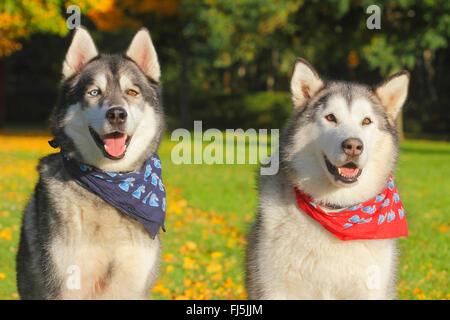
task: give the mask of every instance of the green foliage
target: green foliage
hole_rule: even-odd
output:
[[[242,100],[243,102],[243,106],[242,110],[245,110],[247,127],[255,128],[259,127],[264,128],[282,128],[292,112],[292,107],[291,96],[289,92],[257,92],[259,93],[245,95]]]
[[[288,92],[290,76],[295,59],[300,56],[308,60],[326,78],[348,80],[374,84],[396,71],[407,68],[411,73],[411,87],[409,101],[405,110],[406,124],[415,124],[413,130],[448,131],[450,115],[446,108],[450,100],[448,85],[450,78],[448,67],[450,28],[450,1],[444,0],[359,1],[343,0],[237,0],[192,0],[150,1],[141,4],[134,0],[123,2],[116,1],[76,0],[82,12],[89,15],[82,17],[82,24],[87,25],[92,32],[101,50],[113,52],[125,49],[121,44],[132,36],[132,30],[126,26],[144,25],[150,30],[162,65],[165,104],[168,113],[174,120],[190,112],[192,119],[203,115],[217,123],[220,115],[223,121],[218,127],[229,125],[233,127],[246,126],[243,114],[255,114],[249,109],[253,102],[239,100],[259,92]],[[21,2],[6,0],[0,4],[0,14],[9,13],[0,20],[0,57],[18,49],[17,44],[21,30],[25,30],[28,35],[37,32],[65,34],[63,4],[60,0],[47,1],[40,7],[41,1],[33,0]],[[381,8],[381,29],[369,30],[365,24],[370,15],[365,10],[374,3]],[[1,37],[2,29],[12,25],[18,33],[11,34],[10,38]],[[42,114],[48,111],[48,105],[30,98]],[[24,53],[24,60],[11,59],[18,68],[30,60]],[[67,47],[48,46],[48,50],[63,52]],[[25,87],[19,83],[6,84],[7,88]],[[6,100],[18,101],[6,91]],[[14,79],[20,70],[15,69],[9,79]],[[278,118],[270,127],[280,126]],[[40,46],[38,40],[27,45]],[[263,119],[260,125],[267,126],[267,121]],[[42,72],[40,77],[46,77],[47,72]],[[38,59],[34,59],[33,64],[39,64]],[[11,117],[18,113],[11,110]],[[53,90],[46,87],[43,92]],[[49,78],[59,78],[53,74]]]
[[[205,91],[204,86],[206,81],[208,90],[217,92],[216,99],[228,100],[226,95],[231,94],[237,99],[251,92],[259,92],[266,89],[287,92],[292,67],[296,57],[302,56],[312,63],[320,73],[328,77],[363,82],[371,84],[378,83],[390,74],[407,68],[412,74],[410,101],[414,105],[414,111],[406,106],[406,116],[423,123],[422,127],[428,130],[447,130],[448,111],[444,110],[445,101],[439,100],[448,95],[444,85],[450,80],[445,68],[450,34],[450,2],[444,0],[422,1],[411,0],[397,1],[337,1],[333,0],[317,1],[260,1],[244,0],[232,1],[183,1],[180,9],[186,13],[183,46],[187,47],[194,65],[190,72],[192,77],[202,79],[191,81],[196,100],[199,92]],[[369,30],[365,24],[370,15],[366,13],[367,6],[377,4],[381,10],[381,29]],[[251,103],[237,102],[230,98],[234,105],[244,106],[239,112],[246,113]],[[222,110],[205,110],[205,114],[212,112],[222,114]],[[228,113],[235,109],[227,107]],[[223,108],[222,104],[217,104],[217,108]],[[237,117],[235,123],[241,124]],[[192,107],[197,108],[193,100]]]
[[[238,62],[247,63],[255,60],[262,48],[270,47],[272,43],[268,42],[269,36],[278,29],[287,27],[289,15],[300,7],[302,1],[245,0],[235,1],[222,0],[212,1],[204,1],[186,0],[181,3],[181,10],[187,16],[185,26],[181,32],[187,40],[201,40],[190,43],[193,53],[201,55],[208,54],[214,56],[211,66],[218,68],[229,67]]]
[[[68,33],[62,13],[60,9],[63,1],[59,0],[46,1],[44,2],[36,0],[21,1],[5,0],[0,3],[0,57],[7,56],[13,52],[20,49],[22,45],[16,40],[27,37],[35,32],[51,33],[60,35],[64,35]]]
[[[287,92],[257,92],[249,94],[232,96],[223,95],[212,97],[202,97],[202,99],[195,99],[193,103],[194,120],[202,120],[205,127],[226,128],[269,128],[282,128],[286,123],[292,111],[291,95]]]
[[[362,56],[367,61],[370,68],[375,69],[379,69],[381,74],[384,76],[395,71],[405,68],[412,70],[419,59],[425,51],[435,52],[439,49],[448,47],[450,32],[450,3],[447,1],[413,1],[408,0],[396,2],[390,1],[385,3],[383,7],[382,24],[382,30],[370,37],[370,41],[362,45]],[[368,0],[367,5],[371,4]]]

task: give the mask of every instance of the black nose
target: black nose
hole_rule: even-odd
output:
[[[121,107],[113,107],[108,110],[106,114],[106,117],[110,123],[110,124],[114,125],[118,125],[123,123],[125,122],[127,117],[127,113],[125,109]]]
[[[350,138],[345,140],[342,144],[342,148],[345,154],[349,156],[360,156],[363,151],[363,144],[361,140],[357,138]]]

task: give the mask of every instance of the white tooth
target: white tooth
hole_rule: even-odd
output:
[[[339,175],[341,175],[341,169],[339,167],[338,170]]]
[[[104,144],[104,149],[107,150],[107,146],[108,145]]]

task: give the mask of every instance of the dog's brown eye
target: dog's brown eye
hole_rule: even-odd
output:
[[[132,89],[128,89],[127,92],[128,95],[135,96],[139,93],[138,92]]]
[[[326,120],[337,123],[336,117],[332,114],[328,114],[325,118]]]
[[[372,123],[371,119],[366,117],[363,121],[362,124],[364,125],[368,125]]]

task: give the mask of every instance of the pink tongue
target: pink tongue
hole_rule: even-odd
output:
[[[113,134],[103,139],[104,143],[106,147],[106,152],[110,155],[114,157],[118,157],[122,155],[125,151],[126,134]]]
[[[356,175],[357,174],[359,169],[358,168],[354,168],[340,167],[340,171],[341,175],[348,177],[352,177]]]

